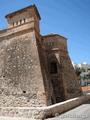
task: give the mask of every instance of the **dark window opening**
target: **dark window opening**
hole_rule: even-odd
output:
[[[45,44],[48,45],[48,43]]]
[[[18,21],[17,20],[16,25],[18,25]]]
[[[52,42],[53,47],[54,46],[54,42]]]
[[[14,27],[14,22],[13,25]]]
[[[20,20],[20,24],[22,24],[22,20]]]
[[[57,63],[56,62],[52,62],[51,64],[50,62],[50,73],[52,74],[56,74],[57,72]]]
[[[25,18],[24,20],[23,18],[25,24],[26,21]]]
[[[49,45],[51,45],[51,42],[49,42]]]

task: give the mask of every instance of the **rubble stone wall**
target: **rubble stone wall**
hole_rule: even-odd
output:
[[[25,118],[29,118],[37,120],[37,119],[42,120],[45,118],[51,117],[54,116],[55,118],[56,114],[59,115],[59,114],[71,109],[79,105],[80,105],[85,102],[90,100],[90,94],[88,94],[90,93],[86,94],[82,96],[72,99],[66,101],[53,105],[46,107],[36,107],[38,108],[34,107],[0,107],[0,116],[4,116],[17,117]]]
[[[39,106],[45,106],[46,104],[46,98],[43,80],[42,76],[40,63],[39,58],[39,54],[37,49],[37,45],[35,35],[36,34],[32,31],[25,33],[13,36],[12,35],[9,39],[7,38],[5,39],[0,42],[0,106],[7,107],[23,107]]]
[[[61,65],[62,77],[64,89],[65,95],[65,100],[80,96],[81,94],[82,96],[82,91],[77,77],[75,73],[75,71],[71,63],[71,61],[69,55],[66,53],[61,52],[60,55],[60,61]]]

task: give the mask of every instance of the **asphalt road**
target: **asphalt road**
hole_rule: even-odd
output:
[[[87,102],[86,102],[83,104],[79,106],[64,113],[60,115],[57,113],[56,116],[57,117],[45,119],[46,120],[90,120],[90,101],[89,101]]]

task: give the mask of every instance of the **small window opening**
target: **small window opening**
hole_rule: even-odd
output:
[[[18,21],[17,20],[16,25],[18,25]]]
[[[56,74],[57,72],[57,63],[56,62],[52,62],[51,64],[50,62],[50,73],[52,74]]]
[[[14,27],[14,22],[13,25]]]
[[[48,45],[48,42],[46,42],[46,45]]]
[[[53,47],[54,46],[54,42],[52,42]]]
[[[22,24],[22,20],[20,20],[20,24]]]
[[[51,42],[49,42],[49,45],[51,45]]]
[[[24,20],[23,18],[25,24],[26,21],[25,18]]]

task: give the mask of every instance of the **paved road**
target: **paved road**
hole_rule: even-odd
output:
[[[56,114],[56,117],[52,118],[45,119],[48,120],[90,120],[90,101],[87,102],[75,108],[64,113],[60,115]]]

